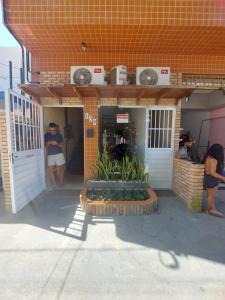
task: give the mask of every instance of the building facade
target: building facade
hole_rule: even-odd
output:
[[[209,88],[208,78],[219,79],[219,85],[212,83],[211,90],[222,86],[225,72],[225,57],[223,51],[225,12],[223,1],[153,1],[149,4],[145,1],[128,1],[120,4],[116,1],[94,1],[87,3],[82,0],[74,2],[62,1],[48,1],[37,3],[30,1],[22,2],[13,0],[3,2],[6,15],[5,22],[8,27],[30,53],[28,57],[32,57],[31,80],[21,87],[24,92],[33,98],[35,111],[44,110],[44,119],[46,108],[52,109],[49,118],[54,119],[54,109],[63,108],[59,116],[65,116],[61,126],[68,141],[68,166],[73,157],[70,149],[71,139],[67,136],[68,118],[72,108],[77,109],[74,113],[75,119],[79,119],[78,109],[82,109],[82,125],[75,139],[82,140],[80,148],[83,153],[83,179],[86,180],[92,177],[91,166],[95,160],[102,138],[101,134],[104,122],[107,118],[107,107],[116,114],[129,112],[135,130],[139,130],[136,140],[136,150],[144,153],[146,166],[152,174],[153,188],[172,188],[185,199],[189,206],[199,208],[202,189],[198,184],[192,183],[192,177],[201,178],[203,168],[193,169],[187,182],[180,180],[180,175],[189,167],[173,158],[179,146],[181,107],[181,99],[190,95],[201,84],[201,88]],[[40,146],[45,120],[20,115],[23,104],[30,101],[16,96],[15,101],[17,109],[17,119],[14,117],[14,127],[8,134],[8,141],[14,132],[14,144],[5,150],[5,170],[10,167],[9,158],[13,149],[17,152],[33,151],[34,162],[41,162],[42,167],[34,169],[39,179],[39,187],[31,180],[25,190],[30,188],[36,191],[27,201],[38,194],[45,187],[43,176],[37,172],[43,172],[44,166],[43,147]],[[102,87],[78,87],[70,84],[70,66],[103,66],[108,73],[116,65],[127,65],[132,84],[122,88],[106,86]],[[171,84],[169,88],[137,87],[132,79],[138,66],[147,67],[152,66],[165,67],[169,66],[171,71]],[[5,171],[6,206],[7,210],[12,210],[12,190],[11,185],[16,181],[7,177],[7,171]],[[27,132],[40,131],[40,136],[35,132],[36,142],[31,146],[33,137],[30,133],[24,145],[24,133],[20,133],[20,126]],[[1,131],[4,138],[4,130],[10,121],[10,113],[8,113],[8,121],[1,115]],[[22,180],[20,186],[13,189],[19,192],[23,184]],[[14,211],[26,204],[19,204],[17,209],[14,202]],[[186,191],[187,184],[191,187],[190,191]],[[30,178],[31,174],[27,172],[25,177]],[[13,111],[9,103],[8,112]],[[155,126],[149,121],[155,119]],[[142,150],[138,150],[138,145],[142,145]],[[23,166],[26,164],[24,157]]]

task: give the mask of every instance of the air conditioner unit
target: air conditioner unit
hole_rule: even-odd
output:
[[[136,70],[136,84],[139,85],[170,85],[170,68],[168,67],[137,67]]]
[[[105,85],[105,74],[104,67],[102,66],[71,66],[71,82],[72,84],[81,85]]]
[[[127,77],[127,67],[122,65],[118,65],[120,66],[116,66],[111,69],[110,78],[111,85],[112,84],[120,85],[124,85],[128,84]]]

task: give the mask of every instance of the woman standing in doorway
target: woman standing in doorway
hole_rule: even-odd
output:
[[[219,180],[225,182],[225,177],[223,176],[222,176],[224,168],[224,151],[223,147],[219,144],[213,144],[209,149],[207,153],[207,155],[205,163],[205,167],[204,184],[207,190],[207,210],[209,214],[220,217],[224,217],[224,215],[216,209],[215,204],[216,195],[218,191]]]

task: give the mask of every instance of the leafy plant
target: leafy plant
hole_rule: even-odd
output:
[[[112,190],[97,190],[99,191],[89,190],[91,191],[87,191],[87,197],[92,200],[104,201],[104,200],[123,201],[132,201],[139,200],[137,201],[144,200],[145,200],[149,198],[149,195],[147,191],[143,190],[131,190],[133,191],[127,190],[116,190],[118,191]]]
[[[144,160],[139,161],[134,154],[130,158],[127,154],[123,159],[122,162],[114,159],[105,151],[101,154],[98,150],[96,162],[91,166],[91,168],[96,179],[97,180],[103,180],[108,181],[112,180],[135,181],[145,182],[149,182],[149,174],[145,173],[145,169]]]
[[[105,181],[114,180],[116,177],[116,173],[119,171],[118,162],[112,159],[107,152],[100,153],[98,150],[96,162],[91,166],[91,168],[96,179],[97,180],[107,180]]]
[[[145,167],[143,159],[142,161],[140,161],[138,160],[135,155],[132,155],[130,159],[128,156],[126,156],[124,157],[122,162],[121,169],[121,179],[125,181],[134,181],[149,182],[149,174],[147,173],[145,173]]]

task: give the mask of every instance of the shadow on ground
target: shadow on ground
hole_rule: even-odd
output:
[[[225,219],[216,218],[206,214],[198,214],[190,212],[179,198],[171,192],[165,191],[158,192],[159,196],[159,212],[148,216],[140,216],[92,217],[84,214],[79,205],[79,190],[57,190],[50,193],[45,193],[26,207],[16,215],[5,215],[0,216],[0,223],[5,224],[28,224],[82,241],[86,241],[89,224],[92,225],[92,234],[98,224],[112,224],[115,228],[116,237],[126,243],[140,245],[150,249],[152,248],[167,252],[171,257],[171,263],[167,267],[172,269],[179,268],[179,263],[176,257],[190,255],[225,264]],[[219,191],[217,207],[225,213],[224,191]],[[95,242],[101,244],[101,235]],[[162,256],[158,259],[164,264]],[[102,227],[102,235],[104,235],[104,227]]]

